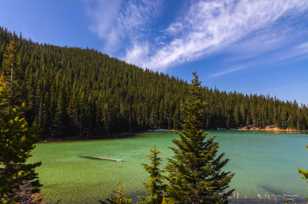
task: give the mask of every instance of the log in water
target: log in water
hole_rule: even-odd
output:
[[[123,160],[121,159],[113,158],[98,156],[90,156],[80,155],[79,157],[87,159],[100,160],[110,161],[117,162],[123,162]]]

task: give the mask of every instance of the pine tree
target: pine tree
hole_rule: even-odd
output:
[[[0,75],[0,151],[0,184],[1,182],[0,191],[0,203],[6,204],[19,202],[32,199],[32,195],[41,191],[40,190],[41,185],[39,182],[37,174],[34,169],[41,165],[40,163],[35,163],[31,164],[26,161],[31,156],[31,152],[34,148],[34,145],[37,141],[37,137],[33,134],[32,134],[26,121],[21,111],[21,108],[9,104],[7,86],[4,78]]]
[[[207,135],[203,133],[202,126],[202,115],[201,113],[204,106],[203,100],[201,94],[200,82],[197,75],[194,72],[192,83],[190,89],[190,96],[188,98],[184,107],[184,118],[183,129],[179,139],[174,140],[175,147],[172,148],[175,155],[169,162],[167,169],[169,173],[168,179],[169,183],[168,188],[169,196],[174,198],[175,203],[186,204],[207,204],[226,203],[228,202],[227,198],[234,191],[229,189],[229,184],[233,176],[234,175],[230,172],[222,170],[229,160],[224,158],[224,154],[218,154],[219,144]]]
[[[68,119],[68,117],[66,111],[66,104],[63,96],[62,95],[58,97],[58,98],[56,106],[54,119],[53,122],[53,126],[51,130],[51,133],[53,137],[61,137],[65,136],[65,131],[67,126],[66,123]]]
[[[23,81],[24,76],[18,64],[17,55],[17,41],[15,40],[11,40],[7,45],[3,55],[2,68],[2,72],[7,82],[10,103],[15,104],[19,102],[22,95],[21,90],[22,88],[21,81]]]
[[[144,164],[144,169],[148,172],[149,176],[146,184],[145,184],[148,194],[148,195],[145,200],[146,200],[146,203],[151,204],[160,204],[162,201],[163,196],[165,188],[165,185],[163,181],[163,176],[162,176],[160,167],[161,163],[161,159],[159,156],[160,152],[159,151],[155,146],[154,148],[152,148],[149,155],[150,163],[148,164]]]
[[[13,81],[15,76],[16,62],[16,42],[15,40],[11,40],[7,45],[3,55],[2,70],[4,74],[4,75],[9,83],[10,86],[12,82]]]
[[[128,198],[124,191],[123,186],[119,184],[116,190],[112,192],[111,197],[105,200],[100,200],[99,202],[102,204],[132,204],[132,199]]]
[[[303,176],[303,178],[306,180],[308,180],[308,170],[301,168],[297,171]],[[308,146],[305,147],[308,149]]]
[[[163,197],[162,202],[161,204],[175,204],[174,199],[172,198]]]

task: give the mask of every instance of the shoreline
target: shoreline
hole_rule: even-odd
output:
[[[264,132],[281,133],[307,133],[307,131],[305,130],[301,130],[293,128],[283,128],[273,127],[269,127],[269,126],[264,128],[254,127],[249,127],[245,126],[247,127],[238,128],[237,130],[242,131],[257,131]]]
[[[43,139],[39,142],[37,143],[53,143],[72,142],[88,141],[103,140],[122,139],[134,137],[144,133],[151,133],[166,132],[175,133],[180,132],[180,130],[176,130],[160,129],[154,130],[156,129],[149,129],[151,130],[136,131],[132,132],[114,133],[109,135],[99,136],[93,136],[89,137],[83,136],[76,136],[60,138],[47,138]],[[276,128],[271,128],[265,127],[267,128],[249,127],[241,127],[243,128],[231,129],[208,129],[203,131],[221,131],[228,130],[232,131],[249,132],[259,132],[280,133],[297,133],[308,134],[308,130],[301,130],[288,128],[286,129],[280,128],[274,127]]]

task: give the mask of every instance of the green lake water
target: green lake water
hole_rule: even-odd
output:
[[[98,203],[97,200],[105,198],[115,188],[118,183],[122,184],[127,192],[137,194],[142,193],[146,174],[141,164],[147,162],[147,156],[149,149],[155,145],[161,150],[162,158],[166,159],[173,154],[168,147],[172,145],[172,140],[176,137],[176,133],[164,132],[157,132],[155,133],[144,133],[132,138],[88,141],[39,144],[33,154],[32,161],[42,161],[43,165],[39,170],[39,175],[44,186],[43,191],[45,198],[53,203],[60,199],[62,204],[74,203],[79,204],[94,203]],[[230,131],[211,131],[210,135],[215,136],[221,147],[221,151],[225,152],[230,161],[227,168],[236,173],[232,185],[241,196],[255,197],[259,194],[263,194],[282,193],[287,192],[307,197],[308,195],[308,184],[301,178],[297,172],[297,168],[302,167],[308,167],[308,151],[304,148],[308,142],[308,135],[300,134],[279,134],[248,132]],[[81,158],[80,155],[95,156],[102,156],[122,159],[126,162],[117,162],[93,160]]]

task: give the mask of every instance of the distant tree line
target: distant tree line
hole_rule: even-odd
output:
[[[0,27],[0,71],[4,73],[6,78],[17,84],[11,101],[18,100],[25,101],[28,106],[26,117],[29,124],[38,128],[42,136],[58,138],[73,136],[80,136],[85,137],[109,135],[120,132],[130,132],[154,128],[179,129],[183,116],[183,102],[188,93],[189,84],[182,80],[160,73],[142,69],[110,57],[94,50],[74,48],[60,47],[50,45],[34,43],[4,29]],[[308,108],[295,102],[284,102],[273,97],[224,92],[204,87],[202,91],[202,97],[207,100],[207,105],[203,110],[204,119],[201,126],[208,129],[221,128],[236,128],[251,125],[257,127],[264,127],[268,125],[275,125],[282,128],[289,128],[308,129]]]

